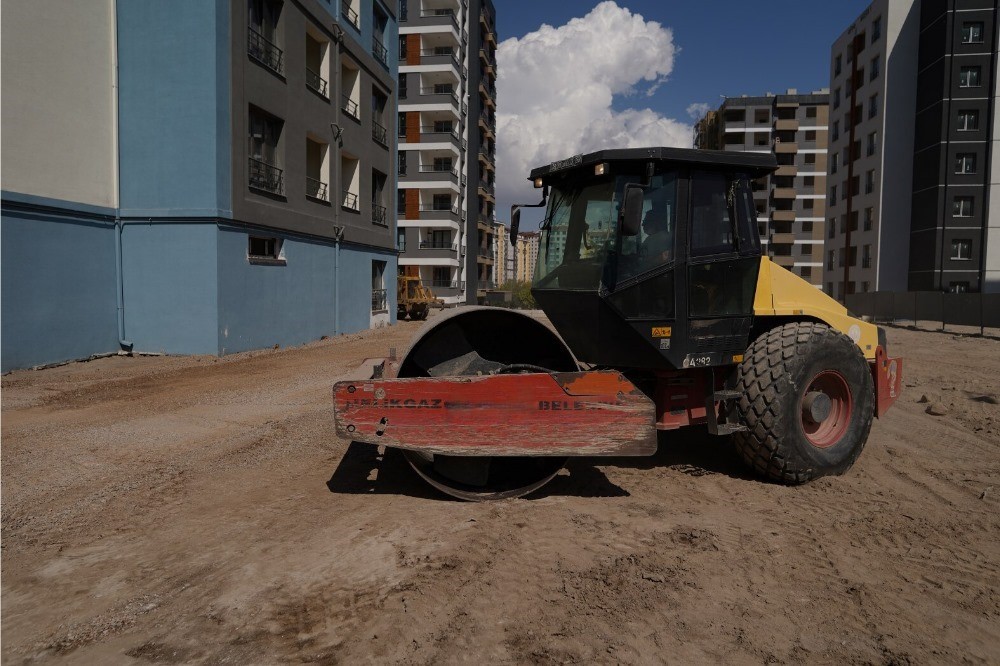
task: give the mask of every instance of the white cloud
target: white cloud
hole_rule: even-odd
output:
[[[686,111],[689,116],[696,121],[701,119],[712,107],[707,103],[693,103],[687,107]]]
[[[630,108],[620,111],[612,109],[613,98],[653,92],[669,78],[677,51],[672,31],[608,0],[596,6],[590,13],[558,27],[545,25],[519,39],[513,38],[503,41],[498,48],[497,178],[498,218],[506,221],[510,204],[535,200],[538,196],[526,179],[531,168],[576,154],[607,148],[655,146],[691,147],[693,134],[689,124],[665,117],[650,108]]]

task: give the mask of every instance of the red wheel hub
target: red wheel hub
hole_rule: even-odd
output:
[[[853,410],[853,400],[847,381],[840,372],[833,370],[826,370],[815,376],[810,382],[801,402],[801,419],[802,427],[808,441],[817,448],[827,448],[839,442],[848,428]]]

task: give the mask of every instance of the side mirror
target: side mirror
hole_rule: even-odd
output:
[[[520,206],[514,205],[511,210],[511,216],[509,240],[512,246],[516,245],[519,228],[520,212]]]
[[[620,221],[623,236],[637,236],[641,227],[644,197],[643,188],[639,185],[629,184],[625,186],[623,206],[621,210]]]

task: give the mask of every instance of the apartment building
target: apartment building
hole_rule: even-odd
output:
[[[916,61],[916,95],[912,179],[912,212],[909,242],[908,289],[915,291],[1000,291],[1000,159],[998,127],[998,6],[996,0],[923,0],[920,4],[919,36]]]
[[[496,38],[495,13],[491,0],[407,0],[400,5],[398,97],[398,184],[397,203],[400,270],[422,278],[446,304],[478,303],[482,286],[492,281],[494,243],[491,224],[495,220]]]
[[[514,263],[515,255],[510,240],[509,230],[503,223],[495,222],[493,226],[495,239],[493,260],[495,285],[500,286],[514,279]]]
[[[829,95],[826,89],[804,94],[790,88],[785,94],[757,96],[727,97],[717,110],[709,111],[696,125],[695,147],[706,149],[774,153],[779,166],[775,173],[754,181],[753,190],[762,248],[771,259],[817,287],[821,287],[825,231]]]
[[[519,282],[532,282],[539,253],[540,232],[519,232],[514,250],[514,279]]]
[[[118,351],[222,354],[276,345],[288,345],[389,323],[395,314],[396,237],[390,204],[395,185],[395,136],[386,129],[395,111],[397,25],[394,7],[377,0],[209,0],[56,3],[52,0],[14,0],[5,4],[2,29],[4,170],[2,213],[3,370]]]
[[[855,292],[906,290],[913,173],[914,107],[916,98],[917,44],[920,5],[912,0],[875,0],[833,43],[830,66],[831,93],[828,222],[823,288],[838,299]]]

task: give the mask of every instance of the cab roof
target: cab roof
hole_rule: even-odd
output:
[[[660,161],[685,166],[733,169],[747,172],[755,178],[774,171],[778,167],[774,154],[730,151],[704,150],[664,147],[650,147],[648,148],[610,149],[575,156],[533,169],[530,174],[529,180],[556,174],[573,169],[606,162],[610,163],[627,161],[634,162]]]

